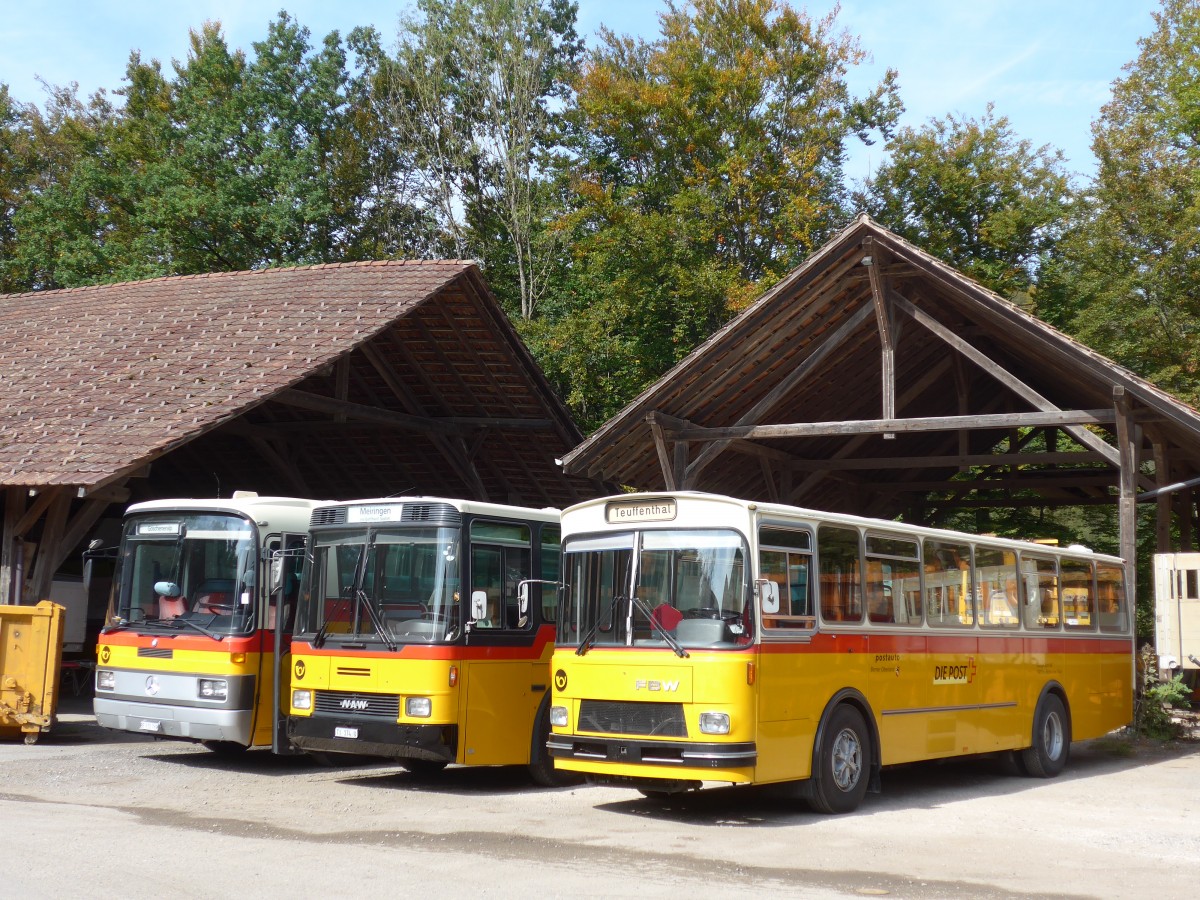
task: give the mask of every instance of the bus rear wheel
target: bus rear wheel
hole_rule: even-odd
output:
[[[1068,760],[1070,751],[1070,721],[1061,699],[1056,694],[1046,694],[1039,703],[1035,713],[1031,747],[1021,752],[1021,759],[1028,774],[1033,777],[1046,778],[1057,776],[1064,768]]]
[[[813,771],[813,785],[809,803],[816,812],[831,814],[851,812],[859,806],[867,790],[871,765],[871,748],[869,735],[862,715],[851,706],[841,705],[834,710],[827,721]]]

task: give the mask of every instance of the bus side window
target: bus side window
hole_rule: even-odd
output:
[[[1021,565],[1022,581],[1025,587],[1026,595],[1024,610],[1024,623],[1026,628],[1047,630],[1059,628],[1060,616],[1058,606],[1058,588],[1057,565],[1053,558],[1045,557],[1033,557],[1022,554]]]
[[[812,628],[815,624],[810,592],[811,536],[807,531],[767,527],[762,527],[759,533],[759,564],[760,578],[775,585],[779,600],[779,607],[776,611],[763,610],[763,628]]]
[[[529,626],[532,618],[527,614],[523,617],[519,613],[518,588],[520,581],[531,578],[531,528],[524,524],[477,520],[471,524],[471,598],[481,593],[485,597],[484,614],[476,619],[474,627],[478,629],[521,629]]]
[[[1096,623],[1096,601],[1091,562],[1063,558],[1061,562],[1061,598],[1064,626],[1069,630],[1094,630]]]
[[[971,570],[972,552],[969,545],[960,545],[926,539],[924,543],[924,553],[925,614],[928,624],[935,627],[972,627],[974,618],[971,597]]]
[[[1096,566],[1099,628],[1102,632],[1115,633],[1125,633],[1128,628],[1128,612],[1126,603],[1123,572],[1120,567],[1100,563]]]
[[[561,531],[558,525],[543,525],[541,531],[541,578],[545,582],[540,585],[541,591],[541,622],[556,622],[559,593],[557,583],[560,579],[561,551]],[[531,592],[531,597],[535,595]]]
[[[863,615],[862,586],[859,550],[859,532],[854,529],[823,525],[818,532],[818,559],[819,563],[821,615],[824,621],[839,622],[861,622]]]

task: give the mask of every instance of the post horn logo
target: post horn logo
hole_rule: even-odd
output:
[[[566,689],[568,681],[566,672],[560,669],[555,672],[554,679],[555,689],[561,692]]]
[[[297,680],[301,680],[304,678],[306,671],[306,666],[304,660],[297,660],[294,666],[294,675]]]

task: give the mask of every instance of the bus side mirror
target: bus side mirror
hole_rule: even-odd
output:
[[[487,595],[485,591],[479,590],[473,592],[471,596],[471,619],[476,620],[485,619],[487,616]]]
[[[279,592],[282,588],[283,576],[283,559],[281,554],[277,553],[272,556],[270,564],[269,583],[269,592],[272,594]]]
[[[153,588],[156,594],[169,598],[177,598],[182,596],[182,590],[180,586],[174,582],[164,581],[159,581],[154,584]]]
[[[529,590],[530,582],[526,580],[519,583],[517,592],[518,596],[518,607],[519,615],[523,617],[527,615],[529,610]]]
[[[760,604],[763,613],[769,615],[778,614],[780,607],[779,585],[772,581],[764,579],[756,582],[759,589]]]

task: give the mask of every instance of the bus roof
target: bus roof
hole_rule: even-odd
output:
[[[127,516],[150,512],[228,512],[256,518],[262,518],[273,515],[295,516],[304,522],[303,530],[307,530],[307,520],[312,509],[324,501],[287,497],[261,497],[242,492],[242,495],[229,498],[172,498],[147,501],[132,504],[126,511]]]
[[[770,519],[797,519],[842,525],[949,541],[985,542],[990,545],[1025,552],[1039,552],[1063,555],[1085,556],[1119,564],[1123,562],[1120,557],[1095,552],[1080,545],[1061,546],[1036,543],[1031,539],[1015,539],[943,529],[841,513],[821,511],[777,503],[754,501],[697,491],[662,492],[621,494],[597,498],[572,505],[563,510],[564,525],[577,514],[604,507],[611,503],[649,501],[657,498],[728,505]],[[646,521],[637,527],[658,528],[678,527],[678,521]]]
[[[475,515],[512,516],[540,521],[557,523],[560,519],[561,511],[554,507],[535,508],[461,499],[425,496],[398,496],[338,501],[326,501],[314,505],[322,508],[364,506],[400,505],[408,503],[432,504],[437,503],[449,505],[461,512]]]

